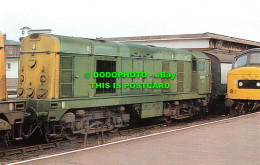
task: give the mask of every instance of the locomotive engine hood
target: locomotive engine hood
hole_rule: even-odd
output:
[[[59,96],[58,90],[59,86],[59,55],[58,53],[60,49],[60,43],[57,38],[50,35],[42,34],[33,34],[23,39],[21,49],[20,65],[19,70],[18,89],[17,91],[18,97],[25,98],[32,98],[36,99],[47,98],[51,99],[52,98],[58,98]]]
[[[228,75],[243,75],[247,76],[254,75],[260,75],[260,68],[256,66],[246,66],[248,67],[243,67],[234,69],[228,72]]]

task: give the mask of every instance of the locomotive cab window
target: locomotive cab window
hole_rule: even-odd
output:
[[[96,78],[96,94],[113,93],[115,93],[115,89],[113,87],[113,83],[115,83],[116,79],[111,77],[110,78],[106,78],[105,76],[100,77]],[[103,72],[104,73],[108,72],[113,73],[111,72],[116,72],[116,61],[96,60],[96,71],[99,73]]]
[[[247,62],[247,55],[243,55],[245,56],[241,56],[236,59],[235,60],[234,65],[233,63],[233,68],[242,67],[240,66],[245,66]]]
[[[260,64],[260,53],[252,53],[250,56],[249,63],[252,64]]]

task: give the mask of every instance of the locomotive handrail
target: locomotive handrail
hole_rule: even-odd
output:
[[[26,53],[46,53],[50,54],[52,52],[50,51],[22,51],[20,52],[21,54]]]
[[[90,55],[91,56],[92,55],[99,56],[114,57],[129,58],[129,57],[134,58],[142,58],[149,59],[153,59],[153,56],[149,57],[143,57],[145,56],[140,57],[132,56],[126,56],[112,55],[102,54],[98,54],[84,53],[70,52],[57,52],[57,54],[62,54],[60,53],[65,54],[70,54],[85,55]]]
[[[90,55],[90,56],[94,54],[85,53],[68,52],[59,52],[43,51],[22,51],[20,52],[21,54],[28,53],[49,53],[47,54],[53,53],[62,54],[60,53],[65,54],[71,54],[86,55]],[[130,58],[128,57],[120,56],[116,55],[112,55],[100,54],[96,54],[94,55],[100,56],[117,57],[126,58]],[[131,58],[142,59],[151,59],[155,60],[154,59],[153,57],[137,57],[131,56]]]

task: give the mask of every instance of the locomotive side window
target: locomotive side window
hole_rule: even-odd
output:
[[[192,71],[197,71],[197,63],[196,59],[193,59],[192,62]]]
[[[260,64],[260,53],[252,53],[250,56],[249,63],[254,64]]]
[[[112,78],[108,78],[104,77],[103,78],[99,77],[97,78],[96,79],[96,83],[100,85],[100,89],[96,84],[96,93],[98,94],[111,93],[115,93],[115,89],[113,87],[113,83],[115,83],[116,79],[111,77]],[[107,72],[116,72],[116,61],[109,61],[101,60],[97,60],[96,70],[98,73],[102,72],[106,73]]]
[[[240,66],[245,66],[247,62],[247,55],[243,55],[245,56],[238,57],[234,63],[233,68],[242,67]]]

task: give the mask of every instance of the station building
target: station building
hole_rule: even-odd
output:
[[[218,57],[221,63],[221,75],[223,75],[221,78],[221,83],[226,85],[227,81],[227,72],[231,69],[232,65],[233,58],[238,54],[246,50],[254,48],[260,48],[260,42],[257,42],[223,35],[206,32],[207,33],[189,34],[167,35],[144,36],[128,37],[102,38],[97,38],[99,39],[124,43],[131,43],[138,44],[151,45],[160,47],[177,48],[192,50],[203,51]]]
[[[7,37],[5,33],[4,35],[4,46],[6,61],[6,75],[7,87],[8,91],[16,90],[18,83],[18,73],[20,54],[20,42],[15,41],[11,40],[7,40]]]

